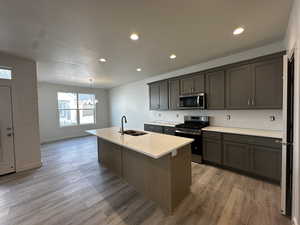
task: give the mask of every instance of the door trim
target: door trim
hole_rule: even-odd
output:
[[[9,88],[10,95],[10,99],[11,105],[10,104],[11,110],[11,117],[12,127],[12,131],[13,135],[12,136],[13,140],[12,143],[13,141],[12,147],[13,145],[13,156],[14,160],[13,164],[14,166],[13,170],[8,170],[8,173],[13,173],[17,171],[16,166],[16,161],[15,144],[15,134],[14,125],[14,121],[13,114],[14,116],[13,107],[13,100],[12,85],[10,84],[4,84],[6,85],[0,84],[0,87],[5,87]],[[11,81],[10,79],[9,81]]]

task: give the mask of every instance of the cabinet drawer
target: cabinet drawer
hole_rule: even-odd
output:
[[[161,133],[163,133],[163,127],[158,125],[144,124],[144,130],[147,131]]]
[[[254,137],[253,136],[252,141],[253,144],[262,146],[274,148],[278,150],[279,151],[282,147],[280,141],[282,140],[278,139],[262,137]]]
[[[205,138],[213,139],[217,140],[221,140],[221,136],[222,134],[218,132],[207,131],[203,131],[202,135],[204,139]]]
[[[243,135],[231,134],[223,134],[223,137],[224,141],[229,141],[241,143],[250,144],[252,142],[252,138],[254,137],[250,136]]]
[[[175,135],[175,127],[163,127],[164,129],[164,134]]]

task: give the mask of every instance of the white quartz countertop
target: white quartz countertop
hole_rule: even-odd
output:
[[[175,125],[181,124],[179,123],[174,122],[162,121],[153,121],[151,122],[145,122],[145,124],[154,125],[162,126],[175,127]]]
[[[119,133],[120,127],[109,127],[111,128],[106,128],[86,131],[86,132],[108,141],[122,146],[153,158],[157,159],[174,151],[174,152],[178,149],[184,146],[193,142],[193,139],[169,135],[150,132],[147,131],[145,135],[137,136],[126,135],[126,134],[122,135]]]
[[[264,130],[260,129],[256,129],[238,128],[221,127],[213,126],[209,126],[201,129],[203,130],[201,131],[209,131],[225,133],[237,134],[244,135],[256,136],[265,137],[275,138],[282,139],[282,131]]]

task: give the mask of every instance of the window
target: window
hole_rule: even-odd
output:
[[[95,96],[94,94],[69,93],[62,92],[58,92],[57,96],[58,98],[59,122],[61,127],[70,126],[75,126],[79,124],[81,125],[90,124],[95,124]]]
[[[91,94],[78,94],[79,115],[79,117],[80,124],[94,124],[95,122],[95,95]]]
[[[11,80],[12,78],[12,73],[11,69],[0,68],[0,79],[6,79]]]

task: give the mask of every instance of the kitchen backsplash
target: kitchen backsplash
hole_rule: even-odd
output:
[[[184,115],[204,115],[210,117],[210,125],[215,126],[237,127],[242,128],[266,129],[271,130],[282,130],[282,110],[202,110],[204,111],[196,110],[184,110],[180,111],[151,111],[150,113],[151,121],[161,121],[180,122],[180,123],[184,121]]]

